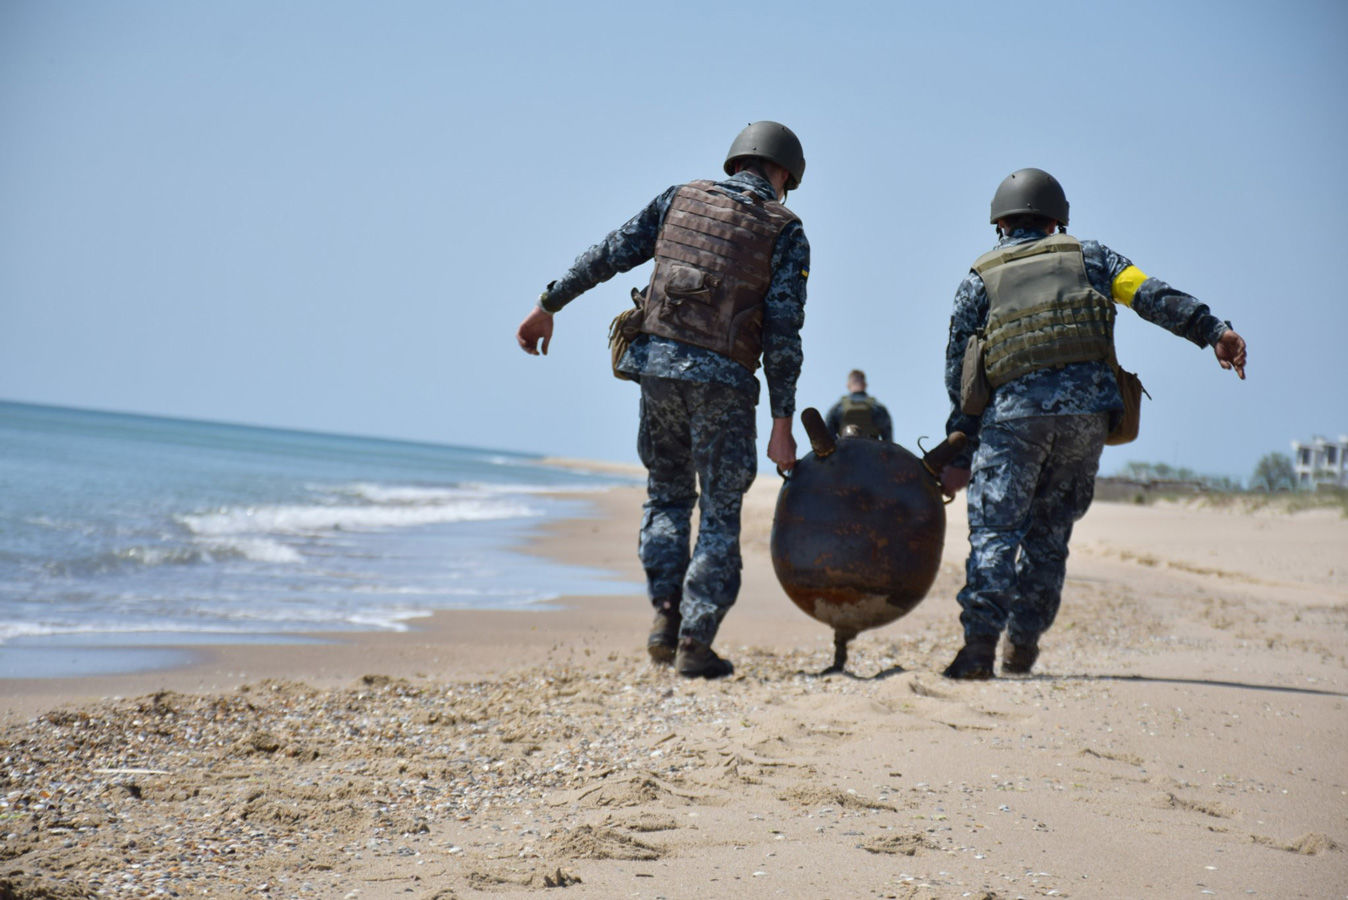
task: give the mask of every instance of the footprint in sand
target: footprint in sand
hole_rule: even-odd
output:
[[[563,835],[553,853],[571,859],[610,859],[644,861],[652,861],[662,858],[666,853],[665,849],[645,842],[612,828],[583,825]]]
[[[921,850],[936,850],[941,848],[927,839],[922,834],[897,834],[881,836],[865,841],[858,845],[866,851],[877,854],[884,854],[914,856]]]
[[[1316,855],[1320,853],[1339,849],[1339,845],[1328,836],[1320,833],[1308,833],[1289,843],[1283,842],[1265,836],[1249,835],[1253,841],[1262,845],[1285,851],[1302,855]]]
[[[1191,800],[1179,797],[1169,792],[1165,792],[1154,798],[1153,805],[1162,809],[1179,809],[1196,812],[1217,818],[1231,818],[1236,816],[1236,811],[1217,802],[1207,802]]]
[[[701,798],[676,791],[650,775],[637,775],[628,778],[606,781],[595,787],[562,795],[551,804],[557,806],[574,804],[590,808],[647,806],[661,802],[671,802],[683,805]]]
[[[834,788],[804,785],[793,788],[780,795],[778,799],[796,806],[806,808],[828,807],[839,808],[890,811],[896,811],[896,807],[864,798],[857,794]]]

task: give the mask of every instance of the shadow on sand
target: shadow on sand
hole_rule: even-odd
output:
[[[821,678],[836,675],[858,681],[877,681],[905,673],[907,670],[901,666],[897,665],[866,676],[856,674],[845,669],[839,669],[832,666],[821,671],[814,671],[800,670],[795,673],[798,675],[813,678]]]
[[[1049,682],[1110,682],[1152,684],[1171,684],[1223,688],[1329,697],[1348,698],[1348,693],[1322,689],[1260,684],[1221,680],[1135,675],[1089,675],[1085,674],[1059,675],[1040,675],[1020,676],[1010,679],[988,679],[1017,681],[1034,680]],[[858,681],[878,681],[903,674],[908,670],[898,664],[870,675],[859,675],[846,670],[839,670],[831,667],[818,672],[801,670],[796,674],[808,677],[825,677],[836,675]]]
[[[1106,681],[1132,683],[1170,684],[1239,689],[1245,690],[1346,698],[1348,694],[1339,691],[1276,685],[1255,684],[1235,681],[1189,678],[1158,677],[1139,675],[1106,675],[1052,675],[1030,676],[1041,680],[1069,682],[1074,681]]]

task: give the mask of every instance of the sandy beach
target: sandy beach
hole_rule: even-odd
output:
[[[942,571],[928,598],[910,615],[853,642],[847,675],[814,676],[832,660],[832,634],[784,598],[767,549],[778,478],[761,476],[746,500],[744,588],[716,643],[737,670],[724,682],[688,682],[648,663],[643,642],[650,615],[643,597],[568,598],[556,611],[439,613],[409,633],[329,636],[325,643],[200,648],[191,666],[136,675],[1,681],[0,898],[181,897],[455,898],[528,896],[682,898],[1348,897],[1348,521],[1332,512],[1280,513],[1098,503],[1076,530],[1061,614],[1032,677],[953,683],[938,674],[960,644],[957,604],[967,533],[962,501],[952,505]],[[595,496],[595,516],[556,524],[537,534],[532,551],[641,580],[635,547],[642,492],[627,487]]]

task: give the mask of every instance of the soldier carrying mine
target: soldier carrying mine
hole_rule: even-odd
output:
[[[742,498],[756,475],[756,407],[761,386],[754,374],[762,360],[773,419],[766,455],[785,472],[796,464],[796,448],[791,422],[802,358],[800,338],[809,266],[809,245],[798,217],[781,203],[799,185],[805,169],[804,153],[794,132],[777,122],[750,123],[734,140],[723,164],[727,179],[695,181],[666,189],[628,222],[583,253],[560,279],[550,283],[517,331],[517,342],[529,354],[547,353],[555,314],[579,294],[652,258],[654,267],[638,334],[616,364],[616,371],[639,381],[641,393],[638,451],[649,475],[638,549],[655,615],[647,646],[654,662],[673,665],[680,676],[714,678],[732,674],[733,665],[710,647],[724,616],[736,599],[741,585],[740,525]],[[698,539],[690,550],[692,508],[698,501],[701,487]]]
[[[956,292],[946,354],[946,383],[953,407],[946,433],[963,432],[970,440],[965,452],[944,468],[941,481],[949,495],[967,485],[970,544],[965,585],[958,595],[965,643],[943,674],[953,679],[991,678],[999,634],[1005,629],[1011,647],[1002,664],[1002,673],[1029,674],[1038,658],[1040,637],[1052,624],[1060,606],[1070,535],[1091,503],[1100,456],[1112,429],[1122,425],[1124,405],[1113,345],[1115,304],[1129,307],[1145,319],[1199,345],[1213,347],[1218,363],[1243,379],[1247,348],[1242,337],[1198,300],[1143,272],[1121,255],[1096,241],[1080,241],[1066,234],[1069,206],[1061,184],[1045,171],[1027,167],[1005,178],[992,199],[990,221],[997,226],[998,246],[978,258]],[[976,397],[983,376],[991,398]]]

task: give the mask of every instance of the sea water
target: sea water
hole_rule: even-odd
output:
[[[185,644],[255,641],[301,641],[315,631],[399,630],[438,609],[536,609],[563,595],[628,593],[643,590],[601,571],[551,562],[513,550],[543,521],[590,514],[583,495],[633,479],[548,466],[537,456],[488,450],[0,402],[0,678],[88,674],[182,663]]]

